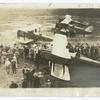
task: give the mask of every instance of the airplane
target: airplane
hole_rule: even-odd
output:
[[[17,38],[21,39],[19,38],[22,37],[23,37],[25,41],[26,38],[31,39],[33,39],[35,41],[47,41],[51,42],[52,40],[53,39],[45,35],[43,35],[40,31],[40,27],[35,27],[29,26],[29,27],[18,29],[17,34]]]
[[[93,30],[93,26],[87,25],[84,24],[77,21],[72,20],[71,16],[66,14],[65,19],[64,19],[60,22],[56,24],[54,37],[53,42],[52,50],[50,51],[44,50],[42,51],[41,49],[40,54],[41,58],[43,59],[43,58],[47,60],[52,64],[50,66],[51,70],[51,74],[52,76],[62,80],[69,81],[70,81],[70,76],[69,69],[70,65],[80,65],[78,66],[85,65],[89,65],[87,64],[94,66],[100,66],[100,62],[96,60],[90,59],[92,58],[85,57],[85,56],[81,54],[77,56],[77,55],[76,51],[75,53],[69,52],[69,48],[66,48],[66,47],[68,44],[68,35],[72,30],[72,35],[73,33],[76,34],[91,34]]]

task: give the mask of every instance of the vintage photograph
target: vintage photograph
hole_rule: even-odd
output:
[[[100,87],[100,9],[92,8],[62,8],[53,6],[52,3],[46,4],[48,5],[40,4],[0,4],[0,88],[87,88]]]

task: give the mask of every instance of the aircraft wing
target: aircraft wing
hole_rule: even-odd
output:
[[[73,19],[70,23],[70,24],[77,25],[81,27],[86,27],[87,25],[78,21],[73,21]]]
[[[64,63],[65,62],[69,64],[75,64],[82,65],[80,64],[84,65],[82,64],[88,65],[88,64],[92,66],[100,66],[100,61],[94,60],[90,58],[86,57],[82,55],[81,54],[79,58],[73,57],[71,59],[67,59],[53,55],[50,51],[46,50],[40,50],[40,53],[41,57],[51,61],[59,62],[60,63]],[[71,55],[75,54],[74,55],[76,54],[74,53],[72,54],[71,52]]]

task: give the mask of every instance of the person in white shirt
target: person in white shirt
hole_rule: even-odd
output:
[[[5,65],[7,74],[10,74],[11,70],[11,61],[10,63],[9,58],[7,58],[5,62]]]

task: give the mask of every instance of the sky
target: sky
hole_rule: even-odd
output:
[[[37,2],[33,3],[29,3],[31,2],[26,3],[22,2],[23,3],[5,3],[7,2],[1,3],[0,1],[0,8],[5,8],[6,9],[11,8],[9,9],[17,8],[15,9],[26,8],[32,8],[36,9],[40,8],[44,9],[47,8],[51,9],[54,8],[52,9],[57,8],[100,8],[100,4],[98,3],[99,4],[95,4],[89,3],[91,4],[87,3],[88,4],[84,3],[74,3],[76,4],[72,3],[51,3],[53,2],[47,3],[35,3]]]

